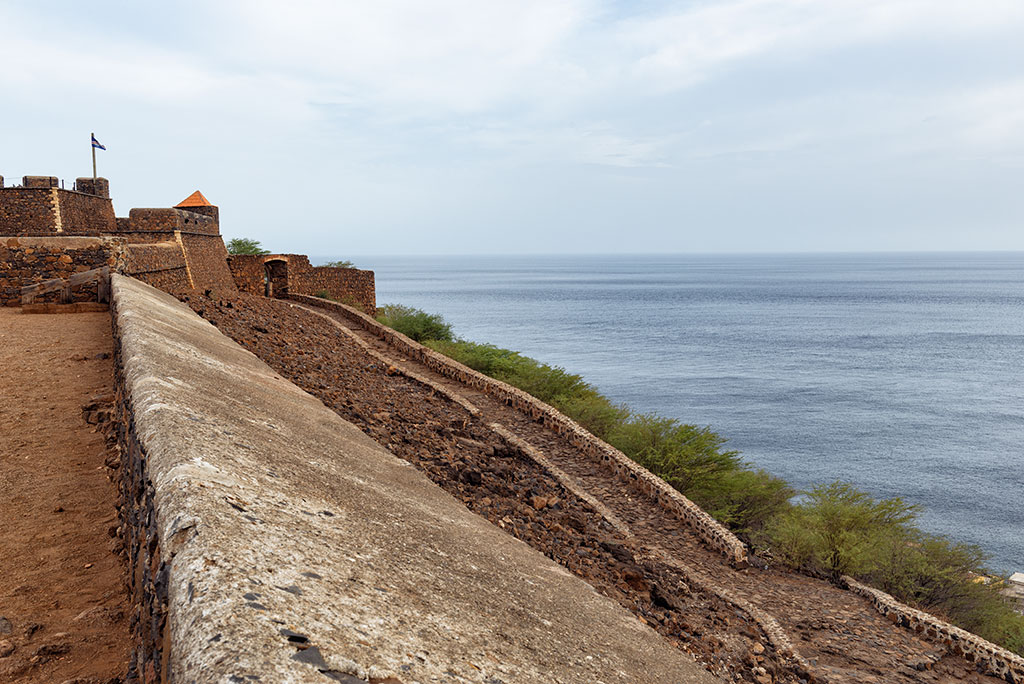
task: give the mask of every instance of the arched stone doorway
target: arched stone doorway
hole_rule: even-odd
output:
[[[286,296],[288,292],[288,266],[287,261],[279,259],[273,259],[264,262],[264,274],[265,296],[278,298]]]

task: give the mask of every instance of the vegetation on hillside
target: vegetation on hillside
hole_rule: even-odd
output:
[[[229,254],[236,255],[259,255],[270,254],[269,250],[262,248],[259,241],[246,238],[233,238],[227,242],[226,247]]]
[[[355,267],[354,263],[349,260],[333,260],[320,265],[326,267],[349,269],[354,269]]]
[[[458,339],[441,316],[403,305],[385,305],[378,310],[378,321],[478,371],[519,388],[552,405],[671,484],[760,551],[794,569],[835,580],[845,573],[1018,653],[1024,654],[1024,620],[999,593],[997,585],[979,580],[988,574],[982,549],[923,532],[914,524],[920,509],[897,498],[879,500],[842,482],[814,487],[794,504],[795,491],[784,481],[743,461],[738,452],[725,449],[726,439],[709,429],[650,414],[637,414],[623,404],[616,405],[578,375],[497,346]]]
[[[440,315],[430,314],[418,309],[398,304],[389,304],[377,308],[377,320],[383,324],[398,330],[417,342],[424,342],[432,340],[451,341],[453,336],[450,324],[446,323]]]

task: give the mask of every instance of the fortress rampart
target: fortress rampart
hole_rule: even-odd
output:
[[[57,186],[57,178],[25,176],[21,187],[5,187],[0,183],[0,235],[32,235],[36,236],[53,235],[94,235],[116,232],[116,223],[113,207],[109,198],[75,190],[67,190]],[[90,178],[90,185],[79,187],[93,189]]]
[[[77,178],[73,190],[65,190],[58,178],[51,176],[24,176],[19,186],[7,187],[0,176],[0,242],[5,242],[7,251],[0,254],[0,304],[11,306],[18,305],[21,287],[106,265],[171,293],[195,289],[234,293],[239,286],[244,292],[284,297],[289,291],[300,294],[322,295],[357,306],[373,315],[375,311],[375,288],[373,271],[311,266],[306,255],[234,256],[230,263],[220,231],[220,211],[198,192],[172,208],[132,208],[127,217],[116,217],[109,193],[109,182],[104,178]],[[88,250],[67,239],[81,237],[93,238]],[[86,290],[73,292],[73,301],[83,301],[92,295]],[[45,248],[32,243],[28,238],[47,238]]]
[[[325,297],[354,306],[371,316],[376,315],[375,278],[373,271],[352,268],[312,267],[307,256],[295,254],[268,254],[264,255],[233,255],[229,257],[230,269],[239,290],[250,294],[283,297],[293,294]]]
[[[135,280],[114,275],[112,289],[122,453],[121,534],[126,541],[138,642],[134,670],[141,681],[412,682],[416,681],[614,683],[709,683],[717,680],[610,599],[473,513],[414,469],[282,377],[172,297]]]

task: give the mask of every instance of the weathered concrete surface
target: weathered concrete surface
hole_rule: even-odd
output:
[[[171,678],[184,682],[244,681],[315,682],[393,677],[399,682],[711,682],[716,680],[615,604],[561,568],[473,514],[418,473],[259,361],[174,299],[135,280],[114,275],[112,285],[127,390],[155,492],[158,533],[165,560],[170,556],[168,646]]]

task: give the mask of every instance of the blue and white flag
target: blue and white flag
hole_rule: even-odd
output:
[[[91,142],[93,148],[97,148],[102,150],[106,150],[105,146],[104,146],[96,139],[94,135],[91,135]]]

